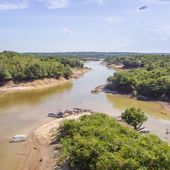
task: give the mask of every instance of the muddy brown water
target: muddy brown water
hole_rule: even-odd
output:
[[[145,124],[146,127],[150,129],[153,133],[157,134],[160,138],[170,143],[170,137],[165,134],[166,129],[169,128],[170,130],[170,113],[167,113],[167,115],[162,115],[161,112],[167,112],[159,103],[153,102],[148,102],[138,101],[134,99],[129,98],[125,96],[117,95],[106,94],[102,93],[95,95],[90,93],[97,86],[105,83],[107,78],[113,74],[114,70],[109,69],[102,65],[97,62],[89,62],[85,65],[94,69],[81,77],[73,82],[51,88],[44,89],[38,90],[34,90],[26,92],[16,92],[5,94],[0,94],[0,170],[18,170],[25,156],[24,143],[14,144],[9,144],[9,138],[16,134],[24,134],[28,135],[31,130],[43,122],[48,121],[47,114],[50,112],[54,112],[58,109],[77,107],[88,108],[98,112],[104,112],[110,115],[114,116],[118,116],[125,108],[133,106],[137,107],[141,107],[146,113],[150,115],[149,120]]]

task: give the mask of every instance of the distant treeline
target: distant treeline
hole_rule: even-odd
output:
[[[117,57],[109,58],[105,60],[108,64],[109,66],[110,64],[123,65],[125,69],[126,68],[130,69],[129,71],[125,72],[118,72],[114,74],[114,76],[108,78],[108,86],[110,89],[129,94],[134,94],[132,95],[137,96],[140,98],[147,99],[145,98],[156,100],[170,100],[170,56],[156,55],[158,56],[152,55],[143,55],[141,56],[119,57]]]
[[[135,56],[131,56],[115,57],[110,57],[104,60],[106,61],[108,65],[112,64],[121,65],[123,64],[124,68],[144,68],[148,70],[153,70],[155,68],[165,68],[170,67],[170,55],[139,55]]]
[[[82,68],[83,66],[79,59],[71,57],[45,57],[22,54],[21,54],[14,52],[9,51],[5,51],[1,53],[0,54],[0,82],[2,82],[10,80],[25,80],[34,79],[47,78],[45,77],[51,78],[53,77],[58,78],[62,76],[66,78],[69,78],[72,73],[71,70],[72,67]]]
[[[126,56],[131,56],[142,55],[142,53],[125,52],[65,52],[44,53],[38,52],[40,53],[36,52],[38,53],[24,53],[27,54],[31,54],[41,56],[65,56],[63,57],[67,56],[66,57],[68,56],[82,58],[97,58],[95,59],[106,58],[111,57],[111,59],[114,55],[114,57],[119,56],[117,57]],[[159,55],[158,53],[157,55]],[[165,55],[167,55],[166,53]]]

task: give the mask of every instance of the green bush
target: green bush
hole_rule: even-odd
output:
[[[108,78],[108,87],[119,92],[128,93],[137,95],[141,95],[151,99],[164,100],[170,100],[170,71],[167,69],[157,69],[150,71],[145,70],[141,69],[137,69],[135,70],[131,70],[127,72],[119,72],[114,74],[114,76]]]
[[[124,68],[132,69],[126,72],[119,72],[108,78],[108,87],[113,90],[124,93],[128,93],[137,96],[143,96],[146,98],[154,100],[166,100],[166,101],[170,100],[170,56],[158,55],[140,55],[136,56],[114,57],[107,58],[105,61],[109,64],[123,64]]]
[[[166,170],[170,169],[170,147],[165,143],[160,140],[157,136],[151,135],[142,136],[137,132],[132,129],[127,128],[121,125],[111,118],[103,114],[98,113],[88,116],[84,116],[78,120],[68,120],[64,122],[60,129],[60,133],[57,137],[57,139],[61,145],[61,161],[67,161],[70,169],[77,170],[148,170]]]
[[[140,128],[142,125],[148,118],[145,114],[140,108],[136,108],[132,107],[133,108],[126,109],[125,112],[123,112],[121,116],[123,120],[125,120],[126,123],[133,126],[136,130]]]
[[[165,68],[170,67],[170,56],[168,55],[156,55],[147,54],[143,55],[125,56],[111,57],[107,58],[104,60],[108,63],[106,64],[123,64],[125,68],[146,68],[148,70],[152,70],[156,68]]]

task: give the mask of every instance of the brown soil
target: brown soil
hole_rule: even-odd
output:
[[[170,103],[168,102],[159,102],[163,107],[164,109],[170,112]]]
[[[19,91],[28,90],[39,89],[44,88],[51,87],[64,84],[65,83],[70,81],[74,78],[78,78],[79,77],[90,70],[89,68],[86,68],[82,69],[72,69],[73,75],[72,73],[71,79],[66,79],[62,77],[58,79],[52,78],[38,79],[40,80],[34,80],[27,82],[15,82],[15,83],[12,81],[7,82],[7,83],[0,87],[0,93],[8,92]]]
[[[63,119],[64,118],[58,119],[53,119],[53,120],[42,125],[31,131],[27,141],[26,140],[25,147],[26,157],[25,157],[23,165],[21,167],[22,170],[51,170],[55,168],[56,161],[58,153],[55,152],[55,145],[52,145],[50,144],[54,135],[57,135],[57,131],[63,120],[68,119],[77,119],[84,115],[88,115],[91,113],[83,113],[83,114],[68,116],[67,118]]]

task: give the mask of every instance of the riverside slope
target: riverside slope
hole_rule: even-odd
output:
[[[42,79],[34,80],[27,82],[21,82],[15,83],[12,81],[10,81],[4,85],[5,86],[0,87],[0,93],[8,92],[21,91],[28,90],[39,89],[51,87],[64,84],[65,83],[71,81],[74,77],[75,79],[77,78],[83,74],[91,70],[89,69],[91,68],[85,68],[81,69],[72,69],[72,74],[70,79],[66,79],[63,77],[58,78],[60,79],[52,78],[46,78]]]
[[[23,165],[21,167],[22,170],[50,170],[55,168],[56,164],[56,156],[60,154],[58,152],[56,149],[57,146],[55,145],[51,145],[52,137],[57,134],[58,129],[63,121],[67,119],[68,120],[73,119],[75,120],[79,118],[84,115],[90,115],[90,113],[86,112],[88,113],[84,113],[77,115],[73,115],[69,116],[66,118],[57,119],[53,120],[41,125],[30,132],[29,137],[26,143],[25,142],[26,154]],[[55,149],[56,151],[56,152],[54,151]]]

